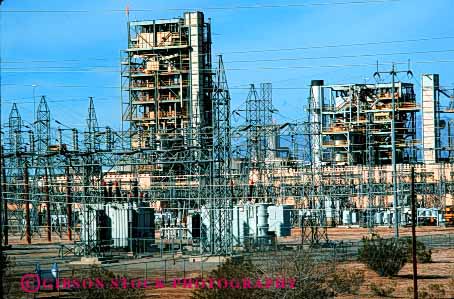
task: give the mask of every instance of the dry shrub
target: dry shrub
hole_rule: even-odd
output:
[[[144,295],[145,294],[144,289],[138,288],[130,288],[132,287],[124,288],[114,288],[107,285],[105,288],[99,288],[95,287],[91,288],[83,288],[74,290],[70,293],[75,298],[88,299],[92,298],[107,299],[138,299],[145,298]],[[115,278],[119,278],[119,276],[108,270],[104,268],[97,266],[93,266],[86,270],[82,270],[73,277],[91,278],[101,278],[104,282],[108,282]],[[121,276],[122,278],[126,278],[125,276]]]
[[[0,282],[3,284],[4,296],[5,299],[14,298],[20,298],[25,294],[22,290],[20,285],[20,281],[21,275],[26,273],[15,273],[14,270],[16,263],[14,258],[9,257],[4,252],[0,259],[1,266],[0,266],[3,276],[3,281]]]
[[[381,276],[394,276],[400,271],[407,261],[408,257],[408,249],[407,244],[404,240],[391,238],[387,239],[381,237],[373,234],[371,238],[364,237],[362,246],[359,250],[359,260],[366,264],[371,269]]]
[[[258,258],[254,260],[246,257],[240,258],[235,261],[229,260],[207,276],[216,278],[239,279],[247,277],[253,279],[260,279],[264,280],[267,277],[284,277],[296,279],[295,289],[288,288],[280,289],[276,288],[262,289],[216,289],[200,288],[193,291],[192,298],[197,299],[244,298],[258,298],[262,299],[271,298],[281,298],[292,299],[309,298],[313,299],[322,298],[334,298],[335,294],[354,294],[358,292],[360,287],[364,281],[364,273],[360,271],[337,270],[335,263],[328,261],[318,261],[314,259],[309,251],[298,251],[296,252],[291,252],[287,255],[281,255],[273,256],[270,252],[270,256],[265,259]]]
[[[391,297],[395,290],[396,284],[396,283],[389,285],[371,283],[370,285],[370,289],[375,296],[384,297]]]
[[[418,298],[423,299],[439,299],[446,298],[446,291],[443,285],[439,284],[431,284],[426,287],[425,287],[418,289]],[[413,296],[413,287],[408,287],[407,290],[409,296]]]
[[[352,271],[345,270],[341,271],[337,271],[333,273],[328,281],[331,288],[338,294],[358,294],[359,289],[363,284],[365,280],[364,277],[364,271],[354,270]]]
[[[217,279],[237,279],[241,280],[244,278],[249,278],[252,280],[257,279],[257,273],[258,269],[252,264],[251,259],[240,258],[228,259],[215,270],[211,271],[207,277]],[[213,288],[199,288],[194,290],[191,297],[195,299],[228,298],[236,298],[240,299],[255,298],[259,298],[260,289],[249,289],[221,288],[217,288],[216,286]]]

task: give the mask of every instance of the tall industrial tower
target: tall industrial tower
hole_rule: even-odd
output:
[[[211,36],[210,23],[205,22],[203,12],[186,12],[182,18],[145,21],[134,21],[128,23],[128,46],[122,59],[123,121],[128,122],[131,135],[131,147],[138,149],[146,149],[162,151],[180,150],[192,146],[203,146],[210,138],[203,138],[204,133],[212,124],[212,111],[211,94],[213,89],[212,85]]]

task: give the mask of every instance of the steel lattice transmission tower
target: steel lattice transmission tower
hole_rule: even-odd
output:
[[[228,193],[230,181],[228,174],[230,170],[231,159],[230,152],[231,147],[230,126],[230,96],[222,56],[219,56],[218,67],[216,74],[213,96],[213,153],[213,167],[212,176],[213,196],[211,200],[210,215],[211,241],[211,252],[217,254],[226,254],[232,251],[232,232],[230,223],[232,218],[232,199]]]
[[[42,96],[36,112],[36,118],[34,123],[35,139],[31,141],[34,145],[35,150],[34,153],[32,151],[33,159],[32,167],[34,167],[34,178],[32,182],[32,188],[34,188],[34,192],[32,192],[32,199],[33,210],[32,217],[35,223],[39,224],[37,212],[39,210],[37,202],[43,201],[41,197],[47,196],[42,193],[45,188],[44,184],[47,184],[47,189],[49,185],[48,178],[49,159],[47,155],[47,151],[49,146],[50,136],[50,111],[44,96]],[[35,232],[40,235],[39,227],[32,226],[32,233]],[[50,204],[48,204],[46,208],[50,208]]]
[[[36,139],[35,144],[37,152],[41,154],[45,153],[48,149],[50,136],[50,111],[47,104],[46,100],[44,96],[42,96],[36,112],[36,123],[35,121]]]
[[[4,180],[8,189],[4,191],[11,200],[17,205],[16,209],[10,211],[8,221],[10,226],[18,225],[22,226],[22,206],[18,203],[21,199],[19,197],[21,186],[20,181],[23,176],[22,170],[21,153],[23,151],[22,128],[22,119],[18,109],[16,103],[13,103],[9,116],[8,122],[9,136],[9,140],[8,144],[9,150],[4,152],[9,155],[8,163],[6,163],[7,175]]]
[[[99,149],[98,130],[99,130],[97,118],[93,100],[93,97],[89,97],[89,105],[87,121],[86,120],[87,128],[84,138],[85,145],[88,151],[95,151]]]

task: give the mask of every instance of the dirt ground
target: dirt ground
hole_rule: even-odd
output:
[[[327,228],[327,234],[329,239],[334,241],[341,240],[359,240],[364,236],[369,235],[369,229],[356,226],[347,227],[343,225],[339,227],[331,227]],[[41,244],[53,244],[57,243],[62,244],[71,244],[75,241],[69,241],[66,234],[58,235],[54,233],[52,235],[52,242],[47,241],[44,231],[40,235],[33,235],[32,240],[32,244],[38,245]],[[421,236],[425,235],[450,234],[454,234],[454,227],[418,226],[417,229],[417,235]],[[385,237],[390,237],[394,235],[393,227],[379,226],[381,227],[374,227],[373,232]],[[283,238],[284,242],[294,242],[299,243],[301,234],[301,228],[295,228],[291,230],[291,236]],[[20,238],[18,234],[9,236],[9,243],[13,245],[26,245],[26,241],[25,238]],[[400,227],[399,230],[401,236],[411,236],[411,227]]]
[[[454,248],[448,249],[432,249],[432,263],[418,265],[419,289],[428,291],[429,286],[436,286],[444,289],[445,293],[443,298],[454,298]],[[407,264],[396,277],[390,278],[382,278],[362,264],[358,262],[346,262],[339,266],[347,269],[364,271],[365,277],[365,282],[361,288],[359,294],[352,296],[339,296],[339,298],[384,298],[374,295],[371,289],[371,284],[381,285],[387,287],[391,287],[395,289],[391,298],[412,298],[412,294],[408,292],[408,288],[413,286],[412,277],[412,268],[411,263]],[[363,236],[367,236],[369,232],[367,228],[351,227],[338,227],[334,228],[328,228],[328,236],[330,240],[340,241],[341,240],[360,240]],[[50,258],[54,257],[58,254],[56,248],[46,249],[43,246],[42,250],[29,250],[25,252],[20,251],[16,252],[17,260],[26,263],[29,267],[23,266],[22,271],[28,270],[32,270],[33,261],[39,257],[44,258]],[[160,289],[148,289],[146,293],[147,298],[162,298],[177,299],[190,298],[193,289],[177,288],[169,288]],[[426,227],[417,227],[417,236],[424,236],[450,234],[454,234],[454,227],[442,228],[444,227]],[[374,232],[382,236],[389,237],[393,236],[393,228],[385,227],[374,228]],[[283,240],[292,243],[297,242],[300,237],[300,230],[292,230],[292,236]],[[40,249],[42,245],[50,244],[43,239],[33,239],[33,245]],[[400,227],[400,236],[411,236],[411,228]],[[20,240],[17,238],[11,238],[13,244],[25,244],[24,240]],[[186,273],[190,275],[191,269]],[[47,296],[39,296],[43,298]]]
[[[328,228],[327,230],[328,236],[330,240],[360,240],[364,236],[369,234],[368,229],[366,228],[350,227],[352,228],[344,227],[337,227],[335,228]],[[416,228],[417,236],[430,235],[450,234],[454,234],[454,227],[444,227],[424,226],[420,226]],[[378,234],[383,237],[389,237],[393,236],[394,232],[393,228],[387,227],[375,227],[373,232]],[[411,227],[400,227],[399,232],[400,236],[411,236]]]
[[[419,290],[426,290],[432,295],[436,295],[433,291],[429,291],[429,285],[439,285],[444,289],[445,293],[443,297],[429,297],[432,298],[454,298],[454,249],[437,249],[432,251],[433,263],[418,264],[418,282]],[[364,264],[357,262],[347,262],[339,267],[351,270],[359,270],[364,271],[365,277],[365,281],[357,295],[346,295],[338,296],[337,298],[351,299],[356,298],[384,298],[373,294],[371,290],[371,284],[382,285],[388,287],[392,287],[396,290],[387,298],[412,298],[413,294],[407,290],[413,286],[412,273],[412,267],[411,263],[405,265],[396,277],[390,278],[382,277],[367,268]],[[148,298],[186,299],[191,297],[191,289],[175,288],[167,288],[156,290],[149,290],[147,293]]]
[[[433,263],[418,264],[418,289],[427,291],[432,295],[436,295],[434,291],[429,291],[428,286],[438,284],[446,291],[442,298],[454,298],[454,249],[436,249],[432,251]],[[395,290],[390,298],[412,298],[413,294],[408,292],[408,288],[413,286],[412,273],[412,263],[406,264],[396,277],[390,278],[379,277],[376,273],[370,270],[363,264],[356,262],[354,263],[349,263],[342,265],[348,269],[363,270],[365,275],[365,283],[361,288],[359,294],[355,296],[341,296],[338,298],[384,298],[374,295],[370,288],[372,283],[381,284],[385,286],[392,286]]]

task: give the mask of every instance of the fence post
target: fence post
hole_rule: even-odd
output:
[[[203,279],[203,260],[201,256],[201,279]]]
[[[165,276],[164,282],[167,283],[167,271],[166,273],[167,265],[167,261],[168,260],[164,259],[164,278]]]
[[[183,259],[183,279],[187,278],[185,276],[185,259]]]

